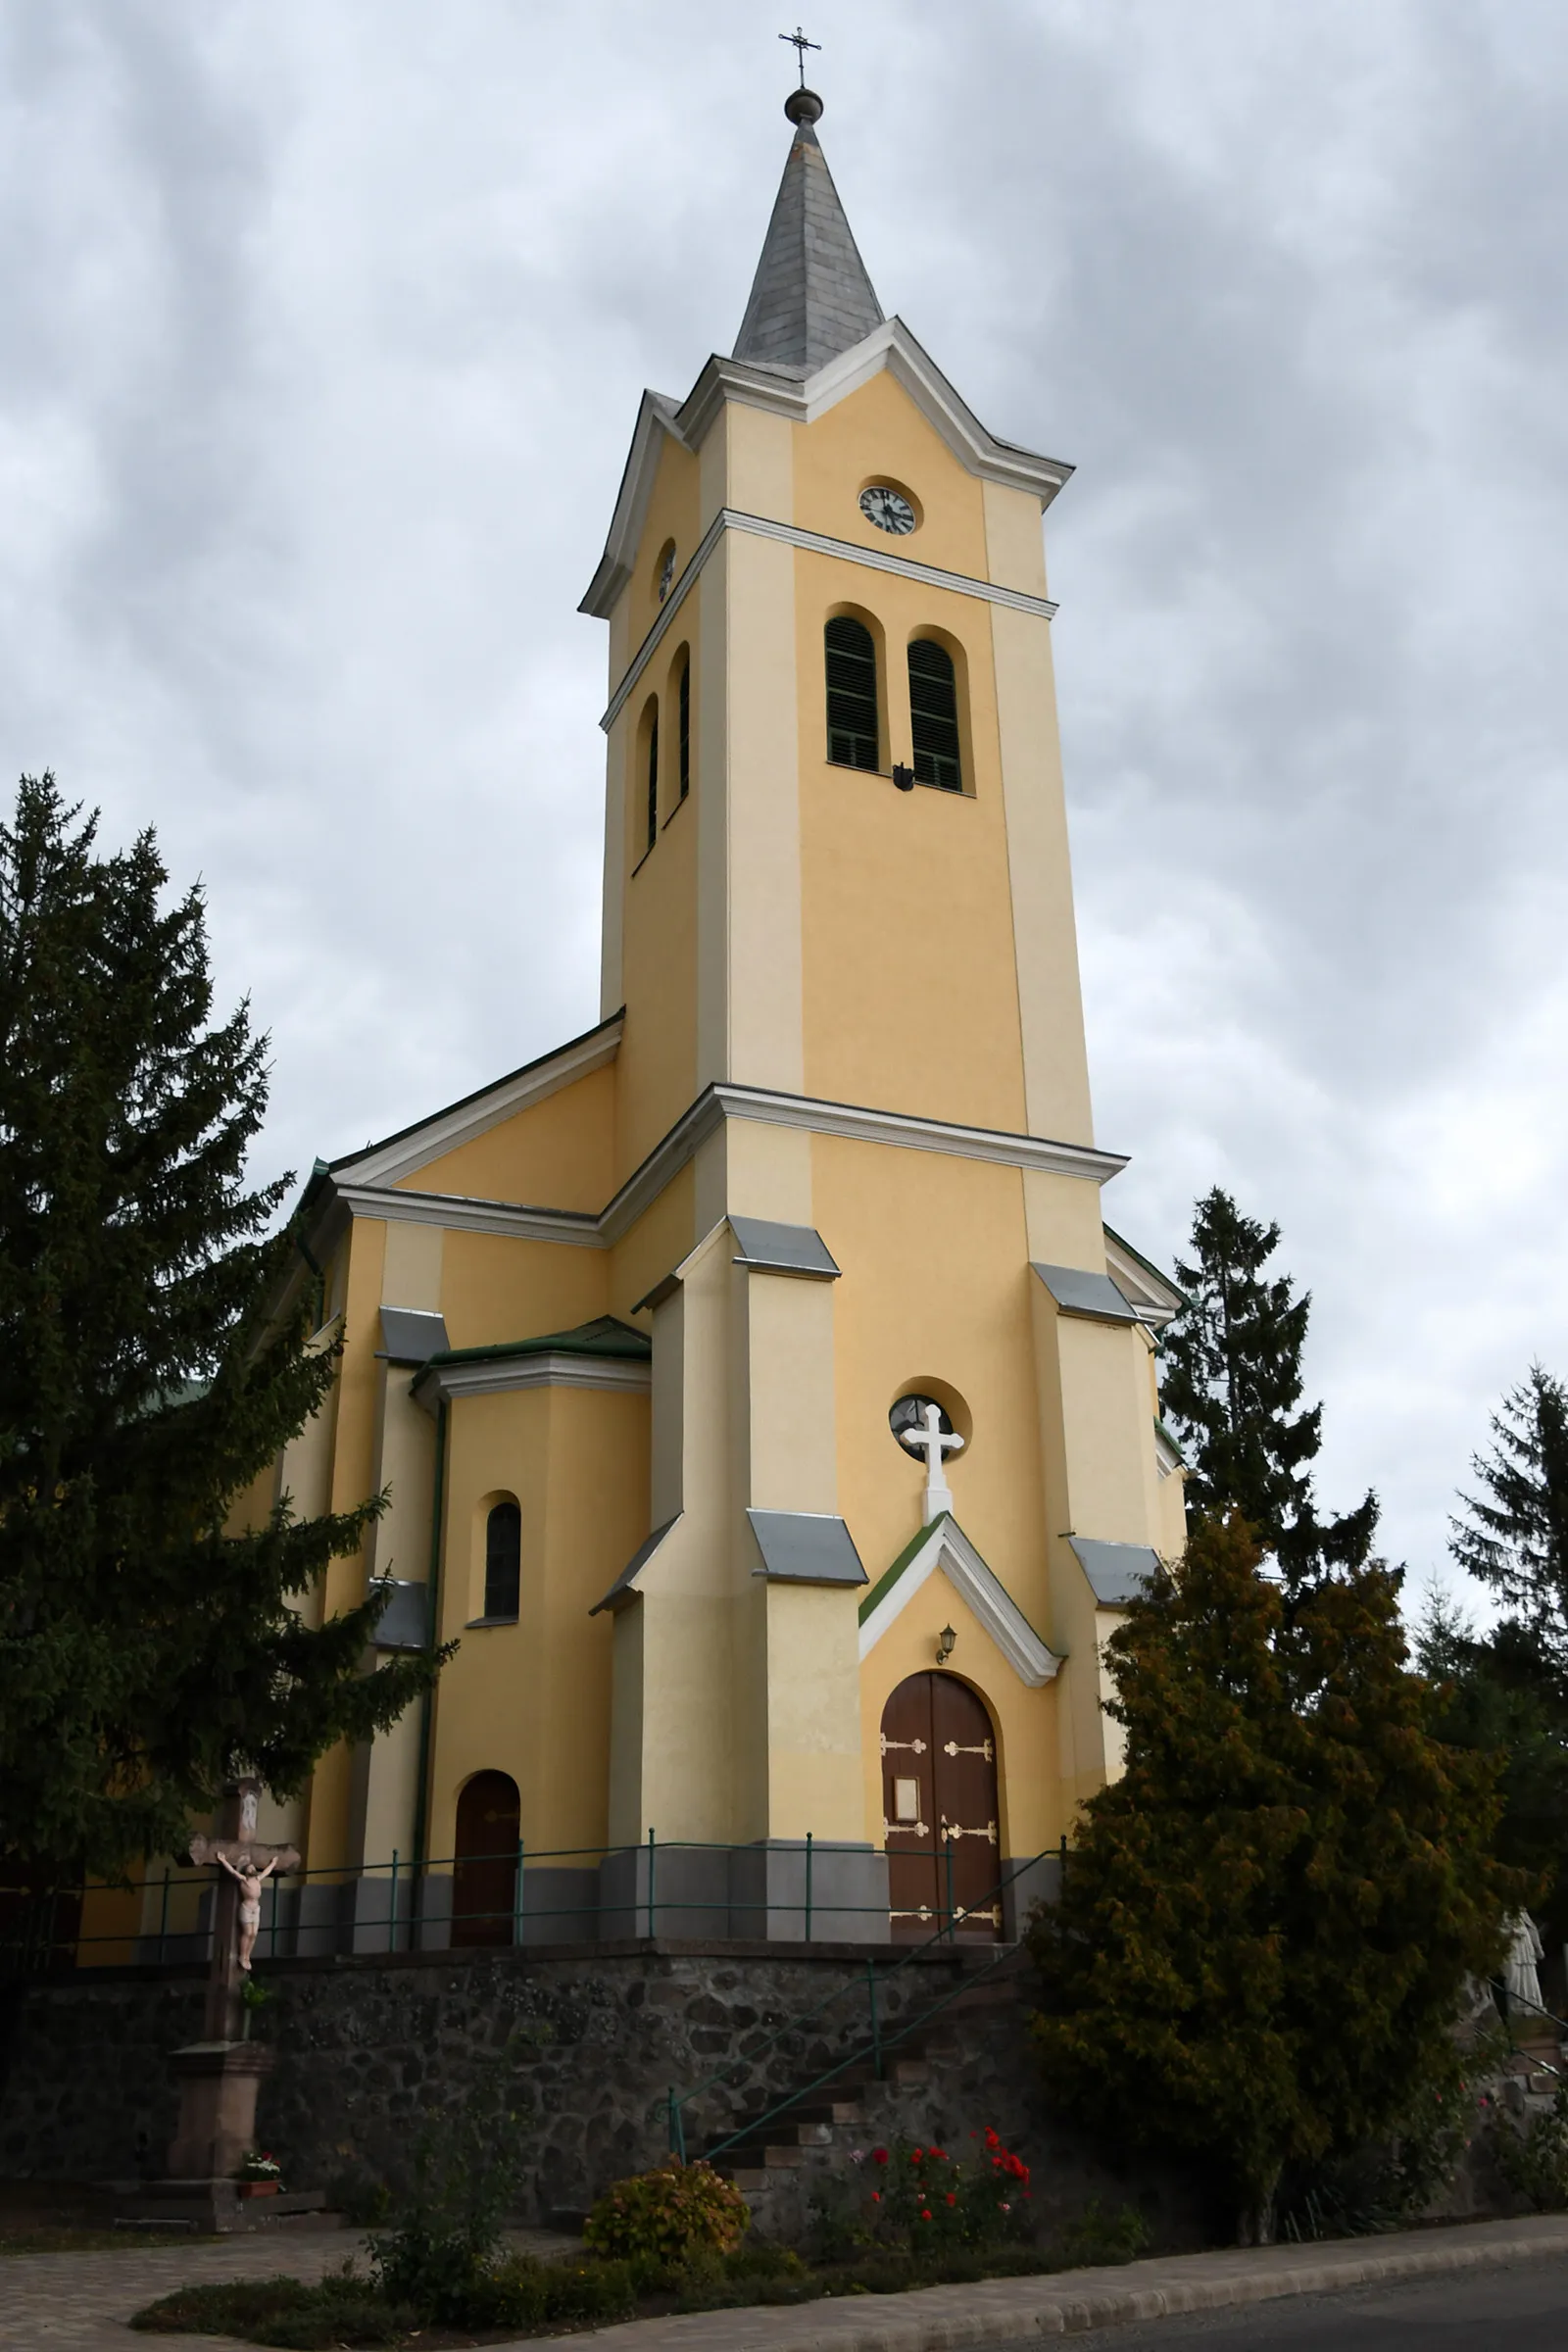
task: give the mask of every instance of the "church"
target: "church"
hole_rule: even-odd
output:
[[[314,1513],[389,1493],[368,1558],[338,1561],[311,1605],[329,1614],[380,1590],[380,1648],[458,1642],[429,1700],[365,1748],[325,1756],[306,1795],[267,1824],[301,1846],[309,1878],[277,1897],[273,1949],[356,1949],[643,1936],[868,1941],[1016,1935],[1077,1806],[1118,1768],[1102,1651],[1123,1604],[1183,1539],[1182,1466],[1158,1420],[1155,1338],[1181,1295],[1102,1219],[1101,1190],[1126,1163],[1093,1137],[1041,522],[1071,468],[994,436],[871,284],[818,141],[819,98],[792,92],[788,156],[734,351],[706,360],[685,397],[644,394],[603,552],[580,608],[609,630],[601,1019],[578,1038],[312,1176],[298,1280],[318,1298],[319,1346],[343,1339],[335,1393],[253,1499]]]

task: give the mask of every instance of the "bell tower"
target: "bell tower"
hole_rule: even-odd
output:
[[[685,401],[646,394],[608,547],[583,608],[611,622],[603,1012],[626,1006],[622,1063],[628,1169],[705,1087],[723,1081],[963,1124],[1092,1141],[1040,515],[1071,469],[994,439],[899,318],[885,318],[816,136],[822,101],[803,87],[787,101],[792,142],[733,355],[710,358]]]

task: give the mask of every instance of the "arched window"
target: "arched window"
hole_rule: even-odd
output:
[[[824,633],[828,749],[829,761],[874,772],[879,769],[879,730],[875,643],[868,628],[851,615],[838,615],[828,621]]]
[[[659,708],[656,700],[650,704],[647,717],[646,758],[646,848],[651,849],[655,844],[658,828],[659,744]]]
[[[690,788],[690,661],[688,656],[682,660],[678,680],[678,798],[683,801],[688,796]]]
[[[520,1585],[520,1509],[517,1501],[509,1499],[497,1503],[490,1509],[486,1524],[485,1578],[483,1616],[488,1620],[517,1620]]]
[[[956,683],[953,658],[939,642],[917,638],[908,646],[908,672],[915,781],[953,792],[962,791]]]

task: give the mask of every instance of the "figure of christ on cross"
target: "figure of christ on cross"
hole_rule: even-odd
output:
[[[237,1916],[237,1958],[240,1971],[249,1975],[252,1967],[251,1957],[259,1932],[261,1916],[261,1886],[279,1866],[276,1852],[260,1871],[252,1855],[248,1852],[237,1866],[220,1850],[215,1855],[218,1862],[237,1883],[239,1889]]]
[[[260,1784],[246,1779],[226,1790],[219,1808],[216,1836],[193,1835],[188,1847],[190,1861],[199,1867],[217,1866],[220,1873],[215,1899],[212,1965],[209,1982],[207,2034],[216,2041],[237,2038],[241,2019],[240,1983],[252,1970],[252,1958],[261,1924],[261,1887],[270,1877],[300,1868],[300,1854],[291,1844],[271,1845],[256,1838]]]
[[[925,1455],[927,1476],[923,1501],[924,1524],[928,1525],[944,1512],[953,1512],[953,1496],[945,1476],[945,1456],[962,1448],[965,1440],[956,1432],[941,1429],[942,1412],[937,1402],[926,1401],[919,1424],[911,1424],[899,1433],[901,1442],[907,1450]]]

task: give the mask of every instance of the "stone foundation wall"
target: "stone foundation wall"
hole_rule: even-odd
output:
[[[612,2180],[660,2160],[668,2146],[668,2089],[686,2090],[733,2059],[739,2078],[685,2111],[689,2148],[737,2124],[747,2108],[801,2086],[865,2039],[867,1953],[847,1946],[782,1956],[777,1947],[641,1945],[278,1961],[262,1973],[274,1997],[257,2016],[256,2034],[275,2046],[277,2063],[262,2089],[257,2132],[299,2186],[406,2181],[415,2139],[426,2115],[500,2076],[525,2143],[532,2220],[587,2205]],[[176,2120],[167,2053],[200,2034],[202,1974],[194,1968],[93,1970],[11,1992],[0,2026],[0,2178],[79,2181],[159,2173]],[[866,2102],[866,2135],[939,2137],[958,2152],[968,2132],[993,2125],[1034,2164],[1042,2217],[1077,2209],[1091,2193],[1145,2202],[1163,2236],[1198,2234],[1191,2201],[1150,2178],[1108,2172],[1048,2119],[1028,2045],[1023,1980],[992,1979],[989,1998],[933,2028],[932,2058],[916,2082],[877,2086]],[[959,1951],[924,1955],[878,1984],[882,2023],[889,2027],[969,1983],[986,1956]],[[806,2178],[759,2200],[759,2226],[792,2235],[804,2217]],[[849,2145],[810,2151],[808,2170],[852,2161]],[[763,2050],[768,2035],[833,1995],[830,2006]]]

